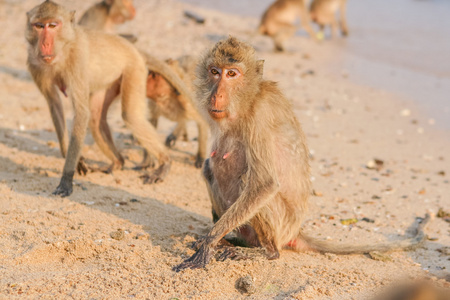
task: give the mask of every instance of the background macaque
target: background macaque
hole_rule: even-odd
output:
[[[177,123],[176,129],[166,138],[166,146],[172,147],[175,143],[177,139],[181,137],[187,139],[186,124],[186,120],[194,120],[197,124],[199,134],[198,139],[198,152],[196,158],[195,167],[200,168],[205,160],[208,129],[208,125],[200,115],[192,102],[183,95],[157,71],[150,70],[147,80],[147,97],[151,99],[149,103],[151,115],[151,122],[156,128],[158,120],[161,115]],[[183,56],[176,60],[168,60],[167,63],[179,76],[185,82],[187,86],[193,89],[193,82],[195,78],[195,68],[197,64],[197,60],[191,56]]]
[[[157,157],[160,166],[147,178],[147,182],[156,182],[164,179],[170,168],[170,159],[163,144],[159,142],[155,129],[147,120],[146,112],[145,85],[147,70],[143,57],[130,43],[120,37],[97,31],[85,30],[75,24],[75,11],[70,12],[52,1],[46,1],[27,13],[26,38],[28,42],[28,68],[37,86],[47,100],[60,145],[61,152],[66,159],[60,184],[54,192],[55,195],[67,196],[71,194],[73,176],[78,163],[88,124],[95,140],[101,150],[112,162],[109,171],[123,167],[124,159],[115,147],[107,121],[108,108],[117,96],[122,95],[122,117],[137,139],[147,152]],[[67,134],[61,101],[58,90],[71,99],[75,113],[69,144],[67,149]],[[145,161],[141,167],[146,167]]]
[[[255,50],[249,45],[231,37],[217,43],[202,59],[197,70],[198,99],[201,110],[211,127],[213,141],[211,156],[204,162],[203,173],[210,196],[215,224],[207,236],[199,240],[197,253],[173,269],[177,271],[187,268],[200,268],[207,264],[224,236],[233,230],[245,246],[265,248],[269,259],[278,259],[280,249],[287,247],[297,250],[307,250],[337,253],[359,253],[415,247],[425,239],[420,227],[415,238],[392,243],[379,243],[372,245],[341,245],[308,237],[302,233],[301,228],[309,196],[311,192],[308,153],[304,135],[289,102],[280,91],[275,82],[263,80],[263,61],[256,59]],[[233,257],[232,248],[227,248],[220,258]]]
[[[325,26],[330,26],[332,36],[336,36],[338,27],[340,24],[340,29],[343,36],[348,36],[348,30],[346,20],[346,4],[347,0],[312,0],[310,7],[310,12],[311,20],[319,25],[320,29],[318,36],[320,38],[324,38],[324,32]],[[339,25],[336,19],[336,14],[338,10],[340,14]]]
[[[299,27],[293,24],[299,17],[300,19],[301,25],[308,33],[312,37],[316,37],[310,23],[310,17],[304,0],[276,0],[264,13],[258,30],[260,34],[266,35],[272,38],[274,42],[276,51],[284,51],[283,43],[294,34]]]
[[[80,19],[79,24],[87,28],[98,30],[103,30],[108,32],[113,33],[116,25],[122,24],[127,21],[134,19],[136,12],[135,8],[132,0],[104,0],[94,5],[87,10]]]

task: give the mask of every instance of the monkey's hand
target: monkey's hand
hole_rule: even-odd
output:
[[[78,163],[77,168],[77,172],[80,176],[81,175],[85,176],[89,170],[89,168],[84,159],[85,158],[81,156]]]
[[[215,251],[211,246],[206,243],[203,243],[200,247],[198,251],[193,255],[177,266],[175,266],[172,270],[178,272],[184,269],[196,269],[205,267],[209,262]]]
[[[177,137],[172,133],[168,136],[167,137],[165,143],[166,146],[170,148],[174,147],[176,143]]]

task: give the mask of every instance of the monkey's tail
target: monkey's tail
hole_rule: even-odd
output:
[[[398,241],[378,243],[379,244],[363,244],[357,245],[337,244],[327,241],[319,240],[301,233],[299,237],[306,244],[308,249],[324,253],[347,254],[368,253],[374,251],[384,252],[398,250],[412,250],[420,246],[424,243],[426,236],[423,230],[431,218],[428,212],[423,220],[418,224],[415,235],[411,238]]]
[[[178,97],[180,102],[186,101],[190,101],[193,105],[195,103],[193,95],[190,90],[186,87],[186,85],[176,73],[171,69],[167,63],[158,59],[143,51],[139,51],[144,58],[148,69],[157,73],[161,74],[180,94],[185,97]],[[185,107],[187,106],[187,103],[180,103]]]

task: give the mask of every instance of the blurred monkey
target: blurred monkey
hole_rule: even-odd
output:
[[[311,20],[319,25],[320,30],[318,34],[318,38],[320,39],[324,37],[324,32],[325,26],[330,26],[332,38],[337,35],[338,26],[340,27],[341,33],[344,37],[349,35],[346,19],[346,6],[347,0],[312,0],[310,7],[310,12]],[[339,20],[339,25],[336,19],[336,14],[338,10],[340,15]]]
[[[294,35],[299,26],[295,26],[294,23],[300,17],[301,27],[307,31],[310,36],[314,38],[315,36],[314,32],[310,24],[310,19],[308,10],[304,0],[278,0],[268,7],[268,9],[264,12],[258,30],[259,33],[271,37],[274,42],[276,51],[284,51],[283,43],[292,36]]]

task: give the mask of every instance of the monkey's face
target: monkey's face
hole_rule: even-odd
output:
[[[55,44],[55,37],[60,30],[62,26],[62,21],[55,19],[51,20],[41,20],[34,22],[30,24],[34,33],[37,38],[37,42],[38,58],[47,64],[51,64],[56,57]]]
[[[232,117],[235,113],[230,105],[231,104],[230,97],[233,91],[235,91],[241,85],[243,78],[243,72],[238,66],[234,66],[229,66],[222,67],[214,66],[210,66],[208,72],[209,79],[215,88],[212,89],[209,101],[208,112],[211,117],[215,120]]]
[[[59,55],[63,54],[63,49],[66,43],[74,38],[74,34],[75,12],[69,12],[51,1],[47,1],[36,7],[34,9],[27,13],[27,23],[26,38],[30,46],[30,53],[35,61],[39,64],[51,65],[57,61]]]
[[[149,70],[148,78],[147,76],[146,96],[156,102],[162,102],[167,99],[173,94],[176,94],[173,87],[167,82],[167,80],[159,74]]]

